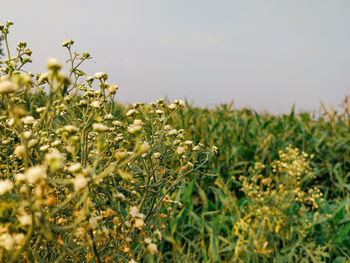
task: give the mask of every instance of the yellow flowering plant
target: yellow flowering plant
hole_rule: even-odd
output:
[[[157,246],[170,214],[177,207],[181,207],[182,203],[170,199],[171,193],[186,176],[200,168],[213,155],[213,151],[185,139],[184,131],[175,129],[168,124],[174,114],[185,105],[180,99],[168,105],[163,99],[149,105],[137,103],[129,108],[126,114],[118,112],[114,100],[119,86],[107,84],[108,75],[102,71],[89,78],[80,68],[81,64],[91,58],[89,53],[79,54],[71,50],[75,41],[69,40],[61,45],[68,50],[70,71],[66,74],[62,72],[62,65],[55,59],[48,59],[48,72],[35,75],[24,71],[23,66],[30,61],[31,52],[25,43],[18,43],[17,56],[12,57],[7,41],[9,29],[13,22],[8,22],[0,27],[4,37],[8,58],[0,62],[2,66],[0,76],[0,161],[0,262],[139,262],[147,256],[160,256]]]

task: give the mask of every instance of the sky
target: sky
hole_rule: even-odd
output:
[[[350,92],[350,1],[346,0],[146,0],[62,0],[58,1],[38,0],[0,0],[0,24],[10,20],[15,23],[10,33],[9,41],[13,51],[18,41],[25,41],[32,50],[33,63],[25,69],[34,73],[46,71],[47,59],[53,57],[64,63],[68,57],[67,51],[61,47],[62,42],[71,39],[75,41],[74,50],[81,53],[87,51],[94,57],[81,68],[89,75],[102,71],[108,73],[110,84],[119,84],[117,100],[122,103],[149,102],[166,97],[170,100],[183,99],[198,106],[213,106],[233,101],[236,108],[249,107],[259,111],[265,110],[276,113],[288,113],[294,103],[298,111],[319,109],[321,100],[325,105],[338,106]]]

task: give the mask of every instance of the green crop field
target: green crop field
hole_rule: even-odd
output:
[[[123,105],[118,103],[118,85],[108,84],[108,75],[100,71],[89,78],[79,67],[91,58],[89,53],[76,54],[74,41],[70,40],[61,45],[67,50],[69,73],[62,72],[62,64],[54,59],[49,59],[47,73],[32,74],[25,71],[26,64],[31,62],[31,51],[24,42],[19,43],[15,50],[7,45],[11,23],[0,26],[5,41],[0,59],[0,262],[268,262],[350,262],[350,111],[348,97],[344,99],[341,110],[336,111],[329,105],[320,105],[320,111],[296,113],[292,107],[290,113],[278,115],[256,112],[251,109],[236,109],[231,103],[208,109],[192,106],[180,100],[169,102],[162,99],[150,104]]]

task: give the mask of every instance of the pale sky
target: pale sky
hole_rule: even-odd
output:
[[[109,84],[115,83],[120,86],[118,102],[151,102],[166,96],[171,100],[182,98],[201,106],[211,106],[234,101],[236,107],[248,106],[259,111],[266,110],[277,113],[288,112],[295,102],[297,110],[318,110],[321,100],[327,105],[339,105],[346,95],[350,95],[350,0],[125,0],[61,0],[57,1],[41,0],[0,0],[0,23],[4,24],[7,19],[14,22],[10,36],[10,44],[14,50],[18,41],[26,41],[33,52],[33,64],[25,68],[35,73],[44,71],[48,57],[57,58],[64,63],[67,58],[67,52],[60,44],[66,40],[75,40],[74,50],[78,52],[88,51],[93,57],[83,68],[89,76],[100,70],[109,74]]]

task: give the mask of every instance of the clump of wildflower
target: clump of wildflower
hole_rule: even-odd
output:
[[[108,128],[106,125],[99,123],[94,123],[92,126],[93,130],[97,132],[105,132],[109,130],[109,126]]]
[[[46,171],[46,167],[42,166],[37,166],[33,167],[30,167],[24,174],[26,177],[27,182],[31,184],[35,184],[44,179],[47,177]]]
[[[61,152],[56,149],[52,149],[45,155],[45,159],[48,164],[48,165],[52,171],[55,171],[61,168],[63,168],[64,164],[64,159],[65,159]]]
[[[8,179],[4,180],[1,180],[0,183],[0,195],[3,195],[9,192],[13,189],[14,185],[13,182],[12,182]]]
[[[78,175],[74,178],[76,179],[73,179],[73,183],[75,191],[78,191],[85,188],[88,184],[88,182],[87,178],[82,175]]]
[[[0,82],[0,94],[8,94],[14,92],[18,90],[18,87],[14,82],[10,81],[2,81],[4,82]]]

